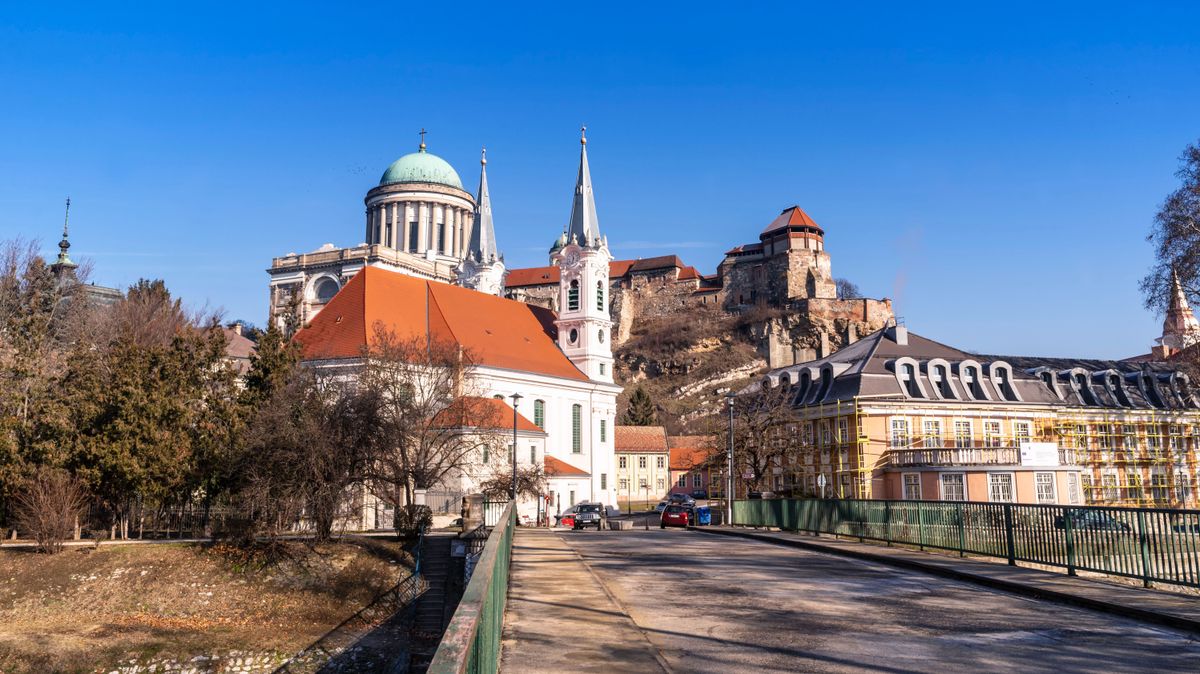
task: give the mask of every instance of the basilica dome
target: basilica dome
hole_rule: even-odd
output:
[[[422,149],[416,152],[405,155],[393,162],[384,173],[380,181],[380,185],[385,185],[399,183],[420,182],[441,184],[462,190],[463,187],[459,176],[449,163],[437,156],[426,152],[422,143]]]

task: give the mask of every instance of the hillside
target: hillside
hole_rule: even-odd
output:
[[[298,543],[284,543],[282,558],[271,564],[247,558],[237,549],[184,544],[110,545],[97,550],[72,548],[52,557],[25,550],[0,549],[0,671],[8,673],[63,671],[110,671],[137,663],[190,662],[216,670],[211,658],[253,660],[256,670],[269,671],[282,660],[305,647],[401,579],[407,559],[397,544],[366,540],[311,547]]]

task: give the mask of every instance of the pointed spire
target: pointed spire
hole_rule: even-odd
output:
[[[490,262],[498,257],[486,172],[486,148],[482,148],[481,153],[481,173],[474,217],[474,224],[468,250],[468,256],[480,262]]]
[[[1190,307],[1176,270],[1172,266],[1171,283],[1171,298],[1164,322],[1161,342],[1176,349],[1182,349],[1200,340],[1200,325]]]
[[[575,241],[584,246],[600,244],[598,221],[587,156],[586,126],[582,126],[581,131],[581,155],[580,164],[573,202],[571,216],[567,229],[568,240]]]
[[[58,246],[60,250],[56,262],[54,266],[67,267],[73,267],[77,266],[69,257],[68,251],[70,247],[70,243],[68,238],[69,210],[71,202],[69,197],[66,198],[66,208],[64,218],[63,233],[62,238]]]

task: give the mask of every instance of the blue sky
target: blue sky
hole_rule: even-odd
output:
[[[340,8],[293,3],[194,6],[5,5],[0,14],[0,238],[40,238],[48,255],[55,249],[65,195],[72,197],[73,253],[93,261],[97,283],[124,286],[142,277],[162,278],[193,307],[224,308],[226,315],[264,323],[270,257],[363,240],[362,198],[390,162],[415,148],[420,127],[429,128],[429,148],[456,166],[469,190],[477,185],[479,146],[486,144],[498,240],[511,266],[538,266],[568,216],[577,160],[578,126],[585,123],[602,228],[619,258],[676,253],[709,274],[731,246],[750,241],[782,208],[798,203],[826,230],[835,275],[853,280],[871,297],[892,297],[911,330],[953,345],[984,352],[1119,357],[1145,352],[1160,331],[1160,319],[1142,308],[1137,282],[1153,259],[1145,234],[1162,199],[1174,187],[1178,153],[1199,138],[1200,4],[1006,4],[1000,9],[931,5],[595,4],[587,12],[562,5],[388,3]]]

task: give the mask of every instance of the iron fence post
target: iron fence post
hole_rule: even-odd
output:
[[[885,538],[888,548],[892,546],[891,525],[891,500],[885,502],[884,522]]]
[[[956,505],[958,522],[959,536],[959,548],[960,558],[965,556],[965,532],[964,509],[962,502],[957,502]]]
[[[923,550],[925,543],[924,516],[923,503],[922,501],[917,501],[918,536],[919,549]]]
[[[1140,548],[1141,572],[1144,587],[1148,588],[1152,587],[1150,576],[1150,566],[1148,540],[1145,523],[1144,510],[1139,509],[1137,512],[1137,523]]]
[[[1012,508],[1011,504],[1005,504],[1003,507],[1005,525],[1007,556],[1007,561],[1010,566],[1016,566],[1015,543],[1015,539],[1013,521]]]
[[[1069,576],[1076,576],[1076,557],[1074,543],[1074,536],[1072,518],[1070,509],[1064,509],[1063,524],[1065,535],[1065,539],[1067,559],[1067,572]]]

